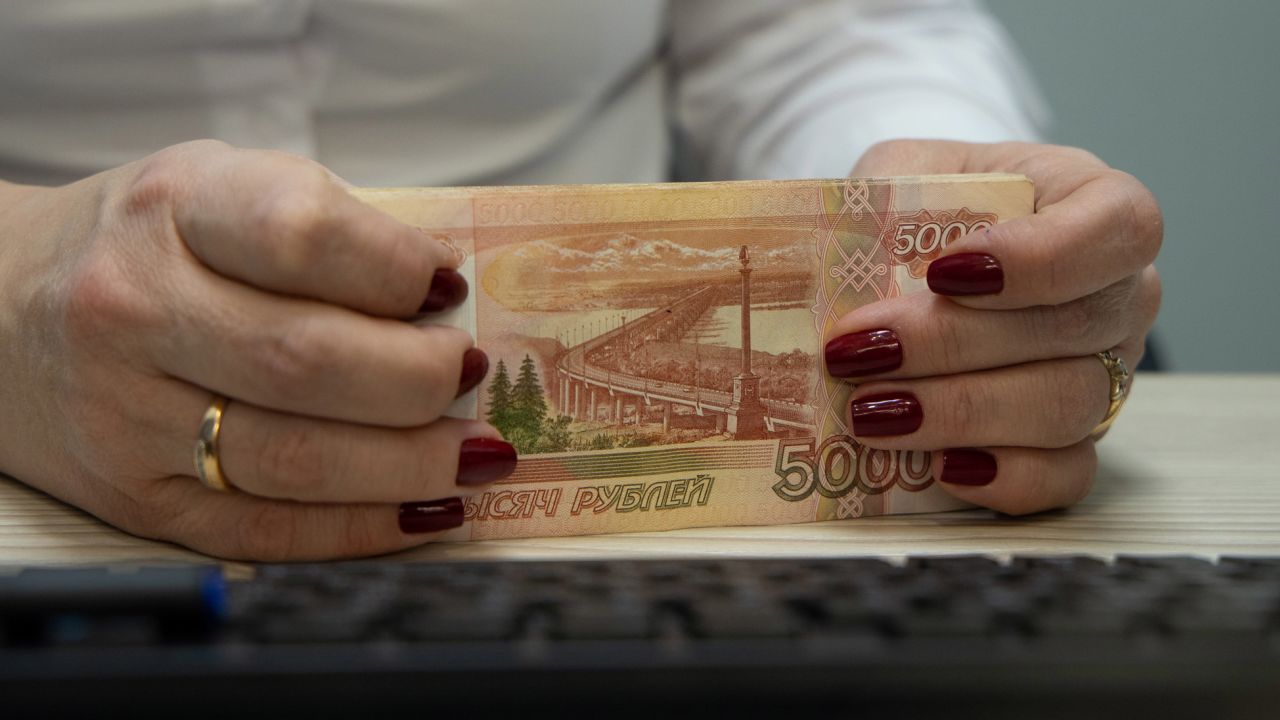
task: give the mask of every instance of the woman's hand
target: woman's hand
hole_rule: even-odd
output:
[[[279,153],[237,150],[213,141],[179,145],[134,163],[58,189],[0,187],[0,464],[1,470],[137,535],[169,540],[218,556],[261,560],[325,558],[377,554],[420,544],[463,521],[461,496],[512,471],[515,453],[489,424],[440,417],[452,400],[481,381],[488,361],[464,331],[442,326],[416,326],[403,319],[461,302],[467,292],[452,249],[352,198],[332,175],[316,163]],[[220,438],[222,466],[236,492],[206,490],[194,477],[193,448],[204,411],[218,395],[229,397]]]
[[[871,147],[852,172],[856,176],[994,172],[1022,173],[1035,181],[1035,214],[1006,222],[955,241],[928,269],[929,292],[880,301],[844,316],[830,335],[825,354],[829,372],[858,382],[851,406],[853,432],[860,442],[875,448],[931,450],[938,483],[960,499],[1008,513],[1021,514],[1070,505],[1088,494],[1097,466],[1092,432],[1109,409],[1110,375],[1095,353],[1109,350],[1135,368],[1160,304],[1160,283],[1153,263],[1162,242],[1162,217],[1155,198],[1140,182],[1079,149],[1017,143],[986,145],[936,141],[894,141]]]

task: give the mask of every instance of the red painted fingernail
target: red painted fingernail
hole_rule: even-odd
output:
[[[486,353],[478,348],[472,347],[465,352],[462,361],[462,367],[457,395],[459,397],[473,389],[483,380],[489,368],[489,360]]]
[[[990,453],[973,448],[953,448],[944,450],[943,455],[942,469],[939,480],[945,483],[969,486],[980,486],[989,484],[995,477],[997,470],[996,458]]]
[[[918,399],[910,393],[889,393],[868,396],[855,400],[850,404],[854,436],[882,436],[903,435],[911,433],[918,429],[922,423],[923,413]]]
[[[508,476],[516,469],[517,455],[515,448],[505,441],[488,438],[470,438],[462,443],[459,458],[456,484],[463,486],[471,486],[487,484]]]
[[[455,497],[441,500],[407,503],[400,505],[398,516],[400,531],[406,534],[418,534],[442,531],[462,526],[464,519],[465,504],[462,499]]]
[[[951,296],[964,296],[996,294],[1002,291],[1004,284],[1003,270],[998,260],[989,254],[977,253],[962,253],[937,259],[930,264],[927,271],[927,281],[930,288],[934,293]]]
[[[421,313],[437,312],[461,304],[467,297],[469,293],[469,287],[465,278],[455,270],[449,269],[437,269],[434,274],[428,293],[419,311]]]
[[[825,346],[824,353],[828,373],[835,377],[846,378],[890,371],[900,367],[903,359],[901,343],[896,333],[888,329],[876,329],[842,335],[830,340]]]

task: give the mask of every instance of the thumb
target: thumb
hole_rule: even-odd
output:
[[[961,173],[971,170],[965,166],[971,144],[953,141],[905,139],[881,141],[867,149],[850,173],[855,177],[864,177]]]

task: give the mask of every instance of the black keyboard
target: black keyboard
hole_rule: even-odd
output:
[[[432,718],[440,709],[531,716],[591,709],[587,717],[719,716],[845,716],[875,709],[947,712],[978,706],[987,717],[1131,717],[1134,711],[1172,717],[1280,717],[1280,558],[1119,557],[1112,563],[1089,557],[1016,557],[1006,564],[981,556],[911,557],[903,565],[872,558],[714,559],[588,562],[410,563],[376,562],[259,566],[249,579],[225,582],[213,568],[29,569],[0,576],[0,705],[78,712],[119,704],[137,710],[225,713],[220,705],[190,707],[194,697],[236,699],[252,710],[347,714],[353,710],[415,709]]]

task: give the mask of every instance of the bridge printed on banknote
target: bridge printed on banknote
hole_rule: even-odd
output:
[[[824,372],[822,344],[838,319],[867,303],[924,289],[923,270],[948,244],[996,222],[1032,212],[1032,188],[1021,176],[974,175],[900,178],[617,186],[366,190],[360,197],[448,242],[466,259],[461,269],[474,290],[465,307],[441,321],[469,329],[495,365],[480,389],[456,402],[451,414],[487,419],[522,451],[515,474],[467,501],[467,524],[449,535],[460,539],[586,534],[715,525],[776,524],[955,508],[959,504],[934,486],[929,452],[871,450],[852,438],[846,413],[853,386]]]

